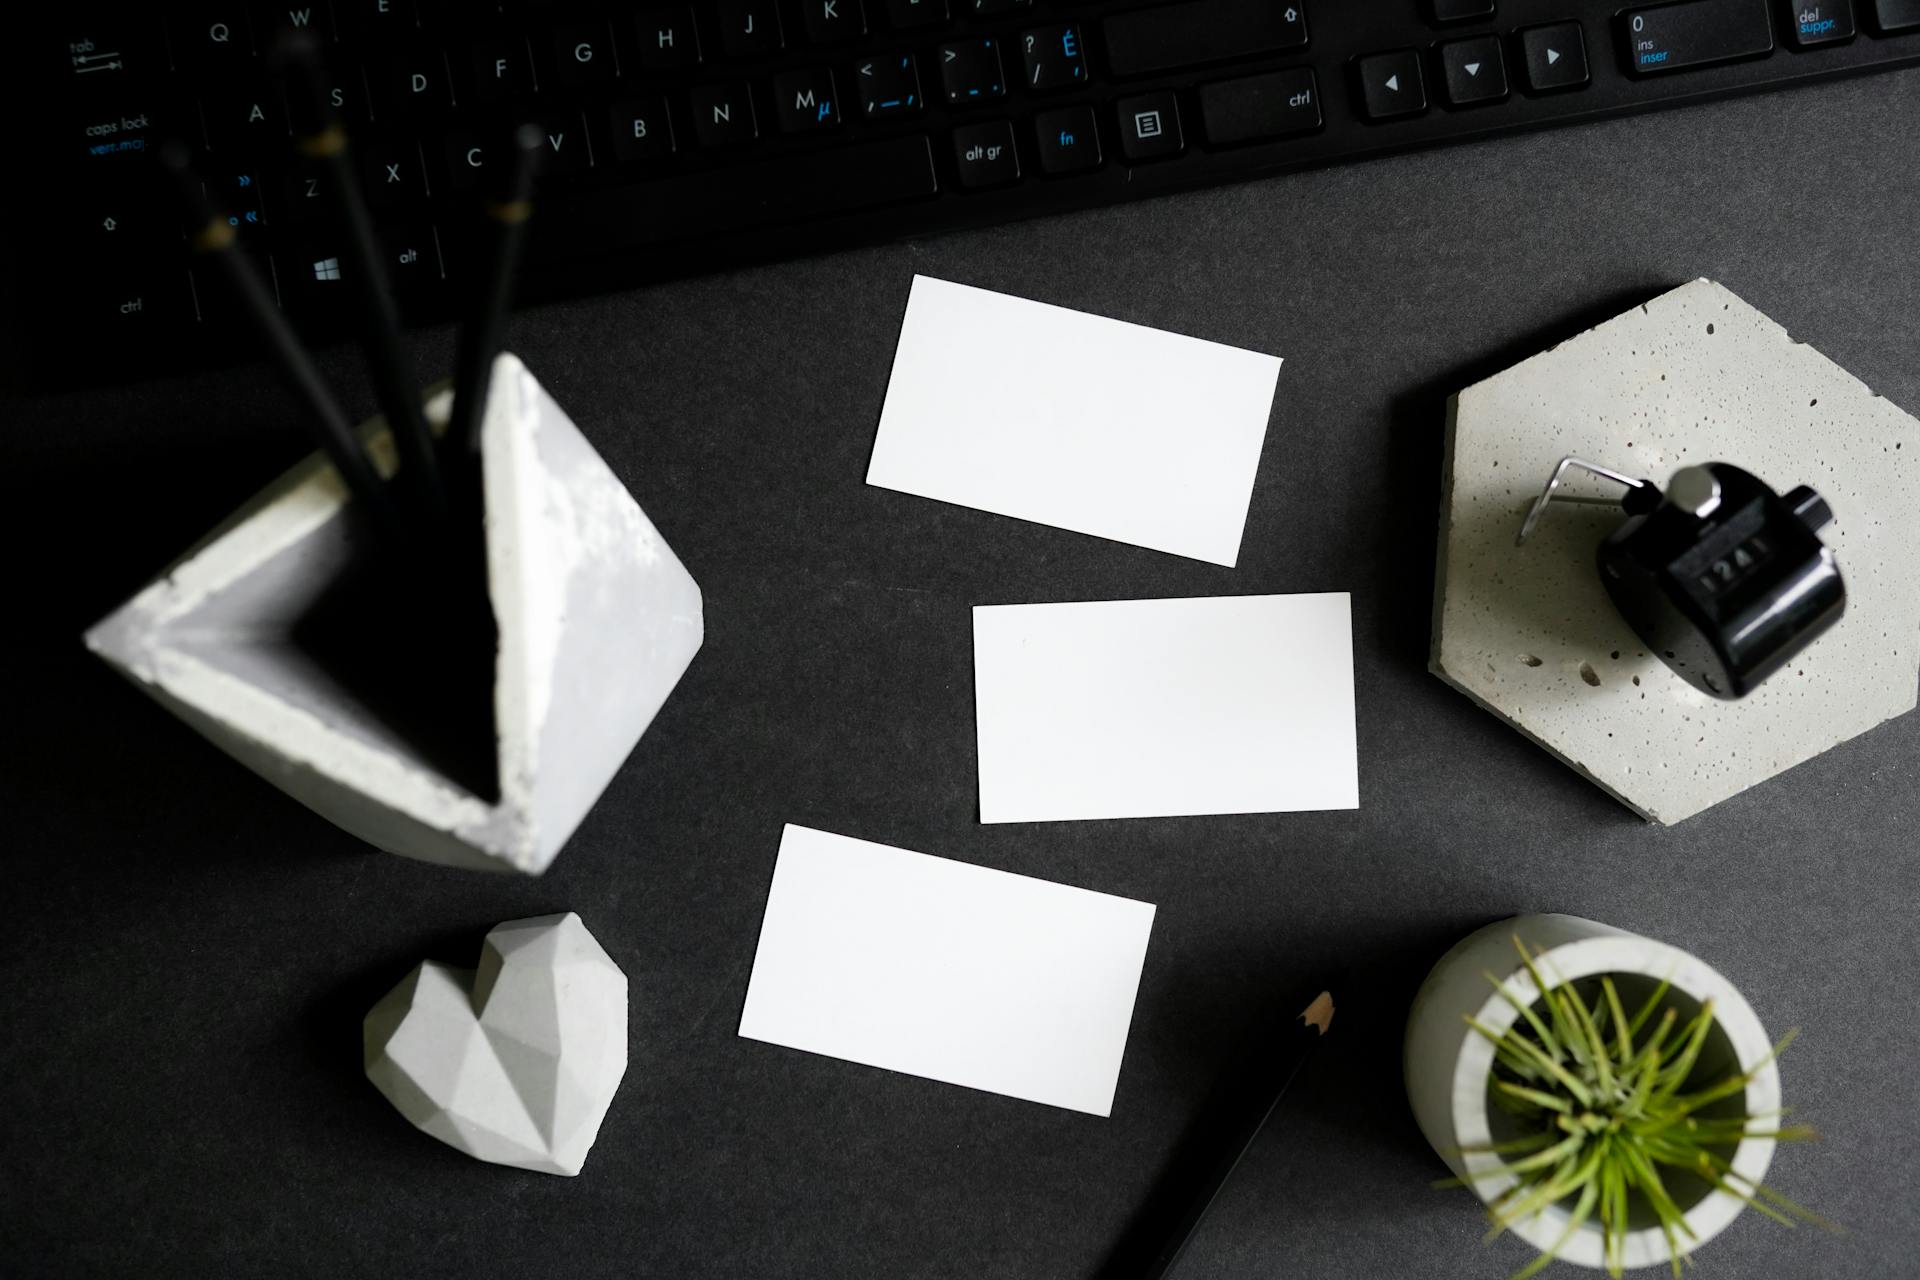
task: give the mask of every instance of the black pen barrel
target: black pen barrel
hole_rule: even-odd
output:
[[[511,134],[504,159],[504,179],[482,209],[482,224],[488,244],[487,265],[458,341],[452,403],[446,443],[453,456],[469,455],[479,449],[479,427],[484,416],[493,362],[504,333],[531,205],[535,159],[542,141],[539,128],[525,123]]]
[[[280,61],[287,74],[290,103],[296,119],[295,146],[300,155],[323,166],[322,184],[344,235],[343,255],[350,289],[356,299],[360,335],[377,399],[388,424],[400,462],[398,480],[422,517],[437,522],[446,518],[447,502],[423,409],[420,389],[400,335],[399,317],[369,215],[349,154],[347,134],[330,106],[317,52],[310,40],[292,36],[281,46]]]
[[[251,326],[262,338],[276,368],[299,402],[309,433],[333,465],[365,518],[384,537],[395,533],[396,518],[385,483],[372,464],[345,413],[244,250],[231,223],[207,197],[184,144],[173,142],[162,148],[159,162],[173,184],[188,226],[190,245],[197,258],[214,263]]]

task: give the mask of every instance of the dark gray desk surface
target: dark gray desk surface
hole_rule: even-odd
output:
[[[233,765],[82,654],[76,635],[300,449],[277,391],[259,368],[13,403],[7,411],[9,518],[45,516],[8,554],[5,925],[0,931],[0,1270],[11,1274],[1093,1278],[1243,1028],[1325,967],[1353,964],[1337,1028],[1218,1207],[1182,1274],[1200,1277],[1503,1277],[1528,1255],[1513,1242],[1487,1249],[1469,1196],[1428,1187],[1443,1171],[1414,1128],[1400,1085],[1399,1036],[1411,991],[1441,949],[1475,925],[1528,909],[1579,912],[1683,945],[1726,972],[1774,1030],[1803,1029],[1782,1067],[1788,1099],[1828,1140],[1780,1152],[1773,1181],[1852,1228],[1843,1240],[1746,1216],[1699,1256],[1702,1277],[1920,1276],[1920,933],[1920,715],[1897,720],[1673,830],[1646,826],[1425,672],[1441,403],[1449,390],[1691,276],[1717,278],[1908,410],[1920,409],[1920,72],[1908,72],[693,281],[524,314],[513,343],[635,491],[705,589],[709,640],[676,695],[550,873],[536,881],[457,873],[372,853]],[[735,1031],[781,824],[791,820],[1160,904],[1112,1119],[1092,1118],[737,1039]],[[976,823],[969,611],[973,603],[1349,589],[1354,594],[1362,805],[1358,812],[984,827]],[[862,480],[910,275],[916,270],[1286,356],[1239,569],[1228,570],[866,487]],[[421,955],[465,961],[494,921],[576,908],[631,978],[632,1065],[582,1177],[570,1181],[479,1165],[406,1127],[359,1073],[359,1017]],[[423,365],[445,366],[448,334],[420,337]],[[361,406],[369,399],[349,357],[335,355]]]

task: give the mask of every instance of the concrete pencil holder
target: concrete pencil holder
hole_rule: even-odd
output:
[[[485,584],[498,644],[480,675],[491,683],[490,715],[415,704],[404,713],[302,639],[302,626],[366,550],[337,472],[318,454],[293,467],[86,636],[88,646],[143,690],[247,767],[337,825],[388,852],[431,862],[538,874],[549,865],[653,719],[703,641],[700,589],[618,478],[517,358],[503,353],[494,363],[481,435]],[[470,755],[486,757],[480,784],[415,727],[483,724],[463,745]],[[394,454],[384,424],[377,418],[361,429],[378,466],[390,472]],[[425,406],[436,431],[445,424],[451,394],[441,387]],[[359,630],[378,629],[381,620],[362,618]],[[462,701],[485,702],[480,686]]]

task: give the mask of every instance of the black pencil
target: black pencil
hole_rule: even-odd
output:
[[[382,537],[396,533],[395,515],[386,486],[367,456],[346,415],[283,314],[279,310],[252,261],[238,243],[236,228],[208,199],[186,146],[175,139],[161,148],[158,161],[173,185],[187,225],[190,245],[197,258],[216,264],[250,323],[263,336],[275,364],[304,409],[303,419],[319,448],[327,455],[353,497],[355,507]]]
[[[1182,1189],[1184,1205],[1140,1274],[1144,1280],[1161,1280],[1171,1272],[1239,1161],[1253,1144],[1296,1074],[1330,1027],[1334,1011],[1333,996],[1323,989],[1271,1043],[1257,1050],[1243,1067],[1258,1082],[1224,1119],[1221,1138],[1195,1170],[1190,1189]]]
[[[511,132],[501,170],[502,178],[481,210],[489,244],[485,267],[474,296],[473,308],[459,334],[452,399],[445,442],[452,457],[477,451],[495,354],[500,344],[512,298],[514,280],[531,206],[535,159],[544,140],[540,128],[527,122]]]
[[[371,221],[350,159],[346,132],[334,113],[313,39],[294,33],[281,42],[276,54],[288,84],[290,107],[295,119],[295,148],[301,156],[324,166],[322,184],[343,233],[348,280],[359,306],[361,336],[376,394],[400,459],[398,480],[416,504],[417,513],[435,522],[445,519],[447,507],[419,390],[399,332],[398,314],[376,244]]]

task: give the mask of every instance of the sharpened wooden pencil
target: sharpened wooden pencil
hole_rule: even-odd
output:
[[[531,215],[535,160],[543,141],[540,129],[531,123],[521,125],[510,134],[499,181],[481,209],[489,243],[484,271],[475,293],[472,308],[459,334],[449,424],[443,440],[450,456],[455,458],[478,451],[480,424],[484,416],[493,363],[507,319],[526,225]]]
[[[1243,1067],[1261,1081],[1259,1089],[1250,1091],[1236,1112],[1223,1118],[1221,1137],[1192,1172],[1193,1179],[1189,1187],[1168,1186],[1167,1191],[1179,1196],[1182,1206],[1139,1274],[1143,1280],[1160,1280],[1171,1273],[1243,1155],[1250,1149],[1300,1069],[1331,1026],[1335,1006],[1330,991],[1322,990],[1271,1043],[1255,1050]]]
[[[186,222],[190,246],[197,258],[215,264],[253,327],[263,337],[276,366],[303,408],[302,418],[319,448],[327,455],[352,496],[354,506],[383,539],[397,535],[397,519],[387,487],[372,464],[348,419],[238,240],[234,225],[212,204],[192,163],[189,148],[175,139],[161,148],[158,162],[174,188]]]

